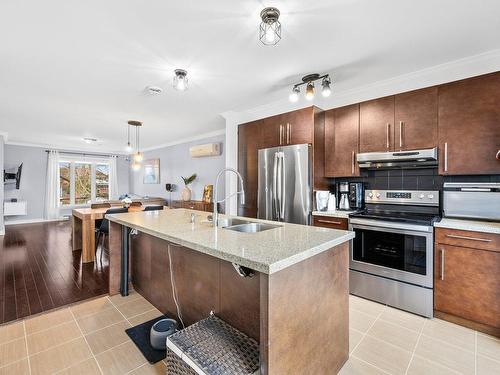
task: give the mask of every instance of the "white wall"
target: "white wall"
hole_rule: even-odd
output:
[[[204,186],[210,184],[214,184],[217,173],[224,167],[225,161],[225,135],[220,135],[212,137],[165,147],[145,152],[144,160],[151,159],[160,159],[160,184],[143,184],[143,170],[135,172],[131,171],[131,192],[138,195],[142,195],[169,198],[169,196],[165,189],[165,183],[172,183],[176,185],[176,191],[172,193],[172,199],[176,200],[180,198],[180,193],[184,185],[181,176],[187,177],[194,173],[199,177],[190,185],[193,200],[201,200],[203,192]],[[189,154],[189,148],[194,145],[203,144],[207,143],[220,143],[222,152],[220,156],[197,158],[192,158]],[[224,183],[221,182],[222,190],[224,190]],[[223,191],[221,191],[219,197],[223,197]]]
[[[0,134],[0,171],[3,172],[4,163],[4,136]],[[4,235],[5,233],[4,218],[3,213],[4,211],[3,204],[0,204],[0,235]],[[4,187],[3,180],[0,189],[0,202],[4,202]],[[3,173],[2,174],[2,181],[3,179]]]
[[[46,148],[38,147],[12,145],[6,144],[2,153],[4,157],[4,169],[16,168],[23,162],[23,168],[21,178],[20,189],[16,190],[14,185],[5,185],[5,200],[16,198],[21,201],[27,201],[28,216],[18,216],[6,217],[5,221],[11,223],[21,221],[42,220],[44,216],[47,158]],[[122,155],[117,161],[118,186],[119,194],[129,193],[129,163]],[[70,214],[71,209],[62,209],[60,215],[66,215]]]

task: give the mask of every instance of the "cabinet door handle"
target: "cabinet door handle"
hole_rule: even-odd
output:
[[[283,141],[283,125],[280,124],[279,127],[279,144],[282,145]]]
[[[355,151],[352,151],[352,159],[351,174],[354,175],[354,171],[355,167],[354,168],[355,158]]]
[[[291,134],[291,127],[290,123],[287,123],[287,144],[290,144]]]
[[[389,149],[390,137],[390,123],[387,123],[386,128],[386,148]]]
[[[441,248],[441,274],[440,276],[441,280],[444,280],[445,276],[445,252],[444,248]]]
[[[444,171],[447,172],[448,170],[448,144],[449,143],[445,142],[444,147]]]
[[[457,235],[447,234],[446,237],[450,238],[467,240],[483,242],[487,242],[488,243],[493,241],[490,239],[486,239],[482,238],[472,237]]]
[[[402,134],[403,130],[403,125],[404,125],[403,121],[400,121],[399,124],[399,147],[402,148],[403,142],[403,138]]]
[[[322,223],[329,224],[342,225],[342,222],[338,221],[331,221],[327,220],[317,219],[317,222]]]

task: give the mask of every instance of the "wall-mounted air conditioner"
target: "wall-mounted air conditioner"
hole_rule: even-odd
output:
[[[209,143],[211,144],[206,144],[193,146],[189,149],[191,157],[195,158],[202,157],[216,156],[220,155],[220,144],[218,143]]]

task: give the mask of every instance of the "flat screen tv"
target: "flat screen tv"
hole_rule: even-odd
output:
[[[4,172],[4,183],[7,182],[15,182],[16,188],[17,189],[19,189],[20,185],[21,176],[23,164],[21,164],[18,168],[17,172],[13,173],[9,173],[5,171]]]

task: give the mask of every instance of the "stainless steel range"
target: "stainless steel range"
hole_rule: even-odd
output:
[[[433,317],[433,223],[439,216],[439,191],[412,191],[366,190],[365,195],[366,207],[364,211],[350,215],[350,229],[356,232],[356,237],[351,245],[350,264],[350,293],[428,317]]]

